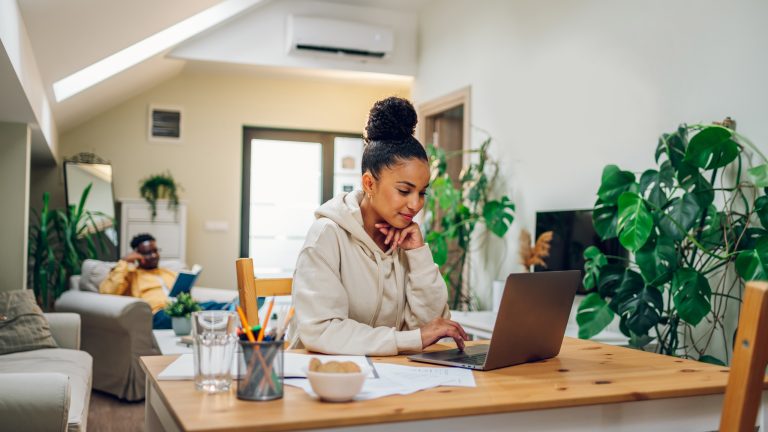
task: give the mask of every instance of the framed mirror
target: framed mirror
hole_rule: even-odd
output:
[[[100,158],[92,153],[81,153],[73,157],[65,159],[64,166],[64,174],[66,202],[68,206],[78,206],[86,188],[91,185],[89,193],[85,202],[84,210],[90,212],[91,223],[87,224],[89,230],[101,231],[117,251],[118,240],[116,222],[116,216],[112,177],[112,167],[109,162]]]

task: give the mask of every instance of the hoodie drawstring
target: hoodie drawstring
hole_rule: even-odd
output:
[[[377,265],[378,280],[377,299],[377,306],[372,319],[368,326],[373,327],[379,315],[383,301],[383,293],[384,289],[383,274],[382,262],[380,256],[375,252],[373,252]]]

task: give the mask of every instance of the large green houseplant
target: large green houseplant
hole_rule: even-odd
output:
[[[618,315],[621,331],[630,338],[630,345],[643,348],[654,341],[657,352],[724,364],[735,334],[727,325],[727,311],[738,312],[744,281],[768,278],[768,198],[762,188],[768,187],[768,160],[749,140],[727,127],[720,125],[682,125],[676,131],[661,135],[655,154],[658,167],[646,170],[639,177],[614,165],[605,166],[593,214],[594,228],[603,239],[618,237],[621,244],[633,254],[628,259],[603,255],[595,246],[586,249],[584,287],[590,292],[581,303],[577,317],[580,338],[589,338],[600,332]],[[749,170],[748,164],[750,151],[761,158],[763,163]],[[724,353],[721,358],[713,357],[712,352]]]
[[[504,237],[514,219],[515,206],[507,196],[491,199],[491,188],[498,172],[498,165],[488,156],[488,149],[492,138],[487,138],[478,149],[448,152],[433,146],[428,146],[431,171],[431,187],[425,203],[425,238],[431,249],[434,260],[439,267],[449,289],[449,303],[452,309],[458,309],[470,305],[470,294],[465,287],[465,268],[473,234],[478,224],[484,224],[489,231],[499,237]],[[455,186],[447,171],[447,162],[449,158],[462,156],[466,151],[477,155],[474,161],[462,171]]]
[[[95,221],[94,216],[110,218],[101,212],[92,212],[85,209],[85,205],[92,186],[90,183],[85,189],[77,206],[71,205],[66,209],[49,209],[49,192],[43,194],[43,207],[39,213],[35,212],[33,222],[30,228],[28,248],[31,284],[38,302],[44,310],[52,310],[54,302],[67,288],[69,277],[80,273],[83,260],[90,258],[98,258],[99,252],[106,253],[108,249],[99,224]]]

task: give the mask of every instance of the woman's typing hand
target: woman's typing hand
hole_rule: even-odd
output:
[[[439,316],[421,327],[422,348],[425,348],[435,343],[443,337],[452,337],[456,343],[458,348],[462,350],[464,349],[464,341],[468,340],[469,338],[461,325],[453,321],[440,317]]]
[[[384,222],[375,224],[375,226],[382,234],[386,236],[384,243],[390,246],[390,248],[400,247],[404,250],[409,250],[419,248],[425,244],[422,235],[419,225],[413,221],[409,226],[401,229],[395,228]]]

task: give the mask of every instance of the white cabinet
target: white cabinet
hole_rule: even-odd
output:
[[[124,199],[119,201],[120,209],[120,256],[123,257],[131,251],[130,242],[135,235],[142,233],[148,233],[155,237],[162,260],[177,260],[186,263],[186,238],[187,208],[185,203],[180,203],[175,211],[168,208],[168,200],[158,200],[156,208],[157,214],[153,221],[151,215],[151,209],[148,203],[142,199]]]

